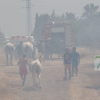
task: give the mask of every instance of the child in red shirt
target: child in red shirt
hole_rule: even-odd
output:
[[[18,62],[20,74],[22,81],[22,85],[24,85],[26,79],[27,71],[27,66],[26,68],[27,64],[29,67],[28,59],[27,61],[26,55],[22,55],[24,56],[20,59],[19,60]]]

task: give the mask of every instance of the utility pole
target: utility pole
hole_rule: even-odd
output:
[[[31,12],[31,0],[26,0],[26,4],[27,12],[27,35],[28,35],[32,33],[32,25]]]
[[[1,26],[0,28],[0,34],[1,32]]]

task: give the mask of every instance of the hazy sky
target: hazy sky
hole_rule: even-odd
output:
[[[1,31],[7,36],[25,35],[26,35],[26,29],[27,31],[26,22],[26,7],[25,9],[26,4],[25,0],[0,0],[0,23]],[[33,27],[34,29],[35,18],[35,14],[38,13],[38,14],[47,13],[51,14],[51,12],[52,12],[54,8],[56,13],[56,14],[60,14],[68,12],[76,13],[77,16],[80,16],[83,12],[84,11],[83,8],[86,4],[91,3],[95,2],[94,3],[95,5],[99,5],[100,7],[100,0],[31,0],[31,1],[34,6],[32,8],[32,19]]]

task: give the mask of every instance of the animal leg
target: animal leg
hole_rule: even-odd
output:
[[[8,63],[8,54],[6,54],[6,66],[10,65]]]
[[[10,57],[10,65],[13,66],[12,59],[13,61],[13,54],[11,54]]]
[[[38,77],[39,79],[39,89],[41,89],[41,75],[40,73]]]
[[[38,77],[36,73],[35,82],[35,87],[37,87],[38,89],[39,86],[37,78]]]
[[[72,68],[72,76],[74,76],[74,70],[75,70],[73,65]]]
[[[66,80],[67,78],[67,67],[65,65],[64,72],[64,76],[66,76],[62,79]]]
[[[36,89],[36,77],[35,73],[36,75],[35,70],[32,74],[33,84],[33,89]]]

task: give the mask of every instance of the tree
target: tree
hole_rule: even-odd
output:
[[[50,18],[48,14],[43,14],[39,16],[38,15],[37,13],[36,16],[35,26],[34,30],[33,35],[37,43],[41,38],[42,40],[42,31],[44,24],[48,23],[50,20]]]
[[[66,13],[66,18],[69,20],[77,20],[78,18],[77,19],[74,13]]]
[[[86,18],[97,15],[98,10],[99,6],[95,6],[94,4],[90,3],[91,4],[87,4],[84,8],[85,11],[82,16],[84,18]]]
[[[55,19],[56,13],[55,15],[55,11],[54,9],[51,15],[51,19]]]
[[[42,40],[42,31],[44,24],[54,21],[55,22],[64,22],[71,23],[72,25],[73,31],[74,41],[76,46],[81,46],[85,45],[86,46],[90,46],[90,44],[92,48],[94,46],[91,44],[96,44],[95,45],[97,49],[96,43],[97,44],[99,43],[98,41],[100,41],[99,36],[100,38],[100,12],[98,10],[99,6],[95,6],[94,4],[87,4],[84,8],[85,11],[84,12],[81,18],[80,19],[76,17],[77,16],[73,13],[68,13],[60,15],[56,15],[54,9],[51,15],[45,14],[40,15],[40,17],[37,13],[36,15],[36,19],[34,31],[34,37],[37,41],[38,42],[41,38]],[[96,41],[95,43],[94,43],[95,39]],[[100,44],[99,44],[98,48],[99,46],[100,48]]]

